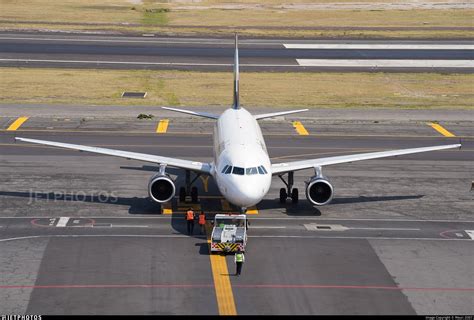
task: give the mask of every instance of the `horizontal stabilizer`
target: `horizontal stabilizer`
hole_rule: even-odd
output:
[[[295,113],[307,111],[310,109],[300,109],[298,110],[293,110],[280,112],[263,114],[253,116],[258,120],[261,119],[268,118],[285,115]]]
[[[164,109],[176,112],[188,114],[201,117],[213,119],[218,119],[219,117],[219,115],[212,114],[204,112],[197,112],[188,110],[178,109],[177,108],[161,107]]]

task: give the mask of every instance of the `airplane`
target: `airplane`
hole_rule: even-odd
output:
[[[322,167],[331,165],[396,156],[455,148],[460,148],[462,144],[455,144],[384,151],[312,159],[272,164],[266,146],[258,121],[262,119],[302,112],[307,109],[253,115],[239,104],[239,67],[238,36],[235,35],[233,98],[232,106],[219,115],[208,113],[165,107],[163,109],[216,120],[213,131],[213,162],[203,162],[118,150],[57,142],[15,137],[16,140],[37,144],[107,155],[159,164],[158,172],[151,177],[148,184],[148,194],[154,202],[161,204],[171,201],[175,197],[176,191],[175,181],[166,172],[167,167],[185,169],[185,187],[180,187],[179,200],[184,202],[187,196],[191,196],[191,202],[198,202],[198,188],[192,185],[200,175],[212,176],[222,196],[231,203],[240,208],[243,213],[250,207],[259,203],[269,191],[273,175],[278,175],[286,186],[280,189],[279,201],[284,204],[289,198],[293,204],[299,201],[299,191],[294,186],[294,172],[300,170],[313,169],[315,174],[306,181],[305,194],[310,203],[317,206],[329,204],[334,194],[334,189],[328,178],[322,174]],[[195,173],[195,178],[191,181],[191,172]]]

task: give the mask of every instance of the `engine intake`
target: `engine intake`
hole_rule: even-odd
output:
[[[322,177],[313,177],[308,184],[306,188],[306,196],[309,201],[314,205],[321,206],[327,204],[332,200],[333,194],[333,188],[329,181]]]
[[[160,203],[164,203],[170,201],[174,197],[176,190],[174,182],[167,176],[161,174],[157,174],[151,178],[148,187],[149,196],[151,197],[153,201]]]

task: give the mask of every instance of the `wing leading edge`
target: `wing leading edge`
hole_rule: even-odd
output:
[[[128,159],[137,160],[159,164],[165,164],[174,167],[210,174],[211,170],[211,164],[207,163],[159,156],[140,153],[125,151],[103,148],[56,142],[32,139],[16,137],[15,139],[21,141],[38,144],[62,148],[88,152],[124,158]]]
[[[373,159],[396,156],[418,153],[441,150],[455,148],[460,148],[462,144],[454,144],[450,145],[425,147],[405,149],[377,152],[366,153],[350,155],[329,157],[307,160],[297,161],[285,163],[272,164],[272,174],[279,174],[289,172],[330,165],[353,162],[357,161]]]

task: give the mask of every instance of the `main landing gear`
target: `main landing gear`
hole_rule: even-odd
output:
[[[180,187],[179,192],[179,201],[182,202],[186,202],[186,198],[190,196],[190,200],[193,204],[198,202],[198,188],[192,185],[201,175],[201,173],[196,173],[196,176],[191,181],[191,172],[190,170],[186,170],[185,181],[185,187]]]
[[[286,203],[287,199],[291,198],[293,204],[297,204],[299,199],[299,193],[297,188],[293,188],[294,182],[294,172],[288,172],[288,181],[287,181],[283,178],[283,174],[278,176],[283,182],[286,186],[286,190],[285,188],[281,188],[280,191],[280,195],[279,199],[282,204]]]

